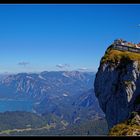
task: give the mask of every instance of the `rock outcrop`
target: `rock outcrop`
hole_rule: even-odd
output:
[[[114,127],[110,129],[109,134],[111,136],[140,136],[140,114],[136,113],[138,112],[134,112],[130,115],[132,116],[127,120],[114,126]]]
[[[115,125],[124,121],[130,117],[132,112],[137,111],[135,112],[140,112],[140,53],[136,53],[127,51],[123,51],[114,49],[112,44],[106,51],[100,62],[100,67],[99,65],[98,71],[96,75],[94,86],[95,93],[99,101],[100,106],[106,115],[106,117],[108,124],[109,129],[113,127]]]

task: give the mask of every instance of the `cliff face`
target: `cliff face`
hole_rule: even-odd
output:
[[[135,111],[139,112],[140,96],[140,54],[126,51],[123,51],[115,50],[110,46],[105,53],[105,54],[101,60],[100,65],[97,72],[94,85],[95,93],[99,101],[100,106],[106,115],[106,117],[108,124],[109,128],[111,128],[115,125],[129,118],[132,112]]]

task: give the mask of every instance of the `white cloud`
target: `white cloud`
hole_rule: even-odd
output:
[[[88,70],[88,68],[84,67],[82,68],[77,69],[83,71],[85,70]]]
[[[18,65],[22,66],[26,67],[25,66],[29,64],[29,62],[26,62],[22,61],[24,62],[19,62]]]
[[[65,67],[70,67],[70,65],[68,64],[64,64]]]
[[[58,64],[55,66],[61,69],[68,67],[70,67],[70,65],[68,64]]]
[[[57,64],[56,67],[61,68],[65,67],[61,64]]]

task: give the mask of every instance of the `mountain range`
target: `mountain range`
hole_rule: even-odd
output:
[[[104,119],[104,114],[100,108],[98,102],[97,98],[95,96],[94,92],[93,85],[95,74],[91,72],[67,71],[53,71],[49,72],[45,71],[40,73],[22,73],[6,75],[0,76],[0,109],[4,101],[5,105],[1,111],[1,112],[10,111],[19,111],[30,112],[40,116],[44,118],[45,117],[48,123],[46,124],[55,123],[57,127],[54,129],[65,129],[73,127],[75,125],[80,125],[84,122],[91,121],[98,121]]]

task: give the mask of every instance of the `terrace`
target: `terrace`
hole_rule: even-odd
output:
[[[139,44],[135,44],[125,41],[121,39],[116,39],[118,40],[115,40],[113,44],[113,48],[118,50],[127,51],[138,53],[140,53],[140,42]]]

